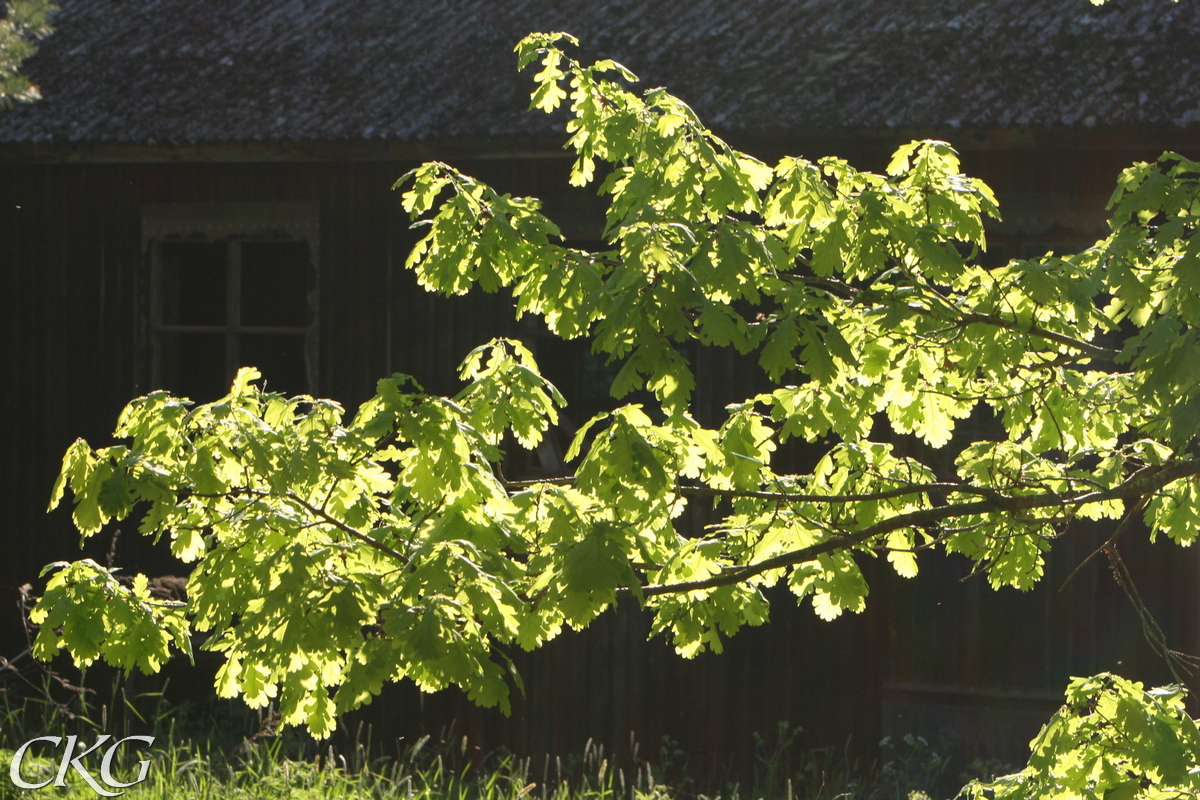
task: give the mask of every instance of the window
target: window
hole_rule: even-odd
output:
[[[288,394],[309,393],[316,390],[317,232],[315,203],[250,203],[244,204],[175,204],[143,207],[143,237],[150,266],[144,332],[146,389],[164,388],[202,403],[223,396],[239,366],[254,366],[262,372],[267,390]]]

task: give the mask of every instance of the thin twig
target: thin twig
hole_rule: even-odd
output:
[[[1108,540],[1084,559],[1063,582],[1058,591],[1062,592],[1067,586],[1086,565],[1098,555],[1113,547],[1119,538],[1128,528],[1135,517],[1141,512],[1149,498],[1149,495],[1145,495],[1132,507],[1122,519]]]
[[[1145,639],[1152,648],[1162,656],[1176,681],[1183,686],[1185,682],[1179,672],[1180,668],[1190,676],[1194,673],[1188,661],[1196,661],[1193,657],[1187,656],[1168,647],[1165,634],[1141,598],[1138,592],[1132,576],[1114,544],[1104,549],[1109,561],[1115,580],[1133,605],[1139,617]]]

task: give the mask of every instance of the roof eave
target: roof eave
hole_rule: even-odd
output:
[[[229,162],[376,161],[563,159],[571,155],[562,149],[562,139],[547,137],[511,137],[428,141],[366,140],[315,141],[264,141],[173,144],[110,142],[66,142],[22,143],[0,142],[0,163],[120,163]]]
[[[572,157],[563,147],[564,136],[511,136],[415,141],[376,139],[320,141],[267,141],[170,144],[114,142],[59,142],[25,143],[0,142],[0,163],[160,163],[183,162],[425,161],[563,159]],[[1200,145],[1200,125],[1145,125],[942,127],[803,128],[764,132],[720,131],[734,146],[760,157],[780,153],[815,157],[839,151],[849,142],[858,147],[885,148],[916,139],[932,138],[946,140],[962,152],[1030,149],[1111,150],[1145,153],[1150,151],[1189,150],[1194,158]]]

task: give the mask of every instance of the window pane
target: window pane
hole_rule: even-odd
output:
[[[177,396],[184,396],[201,403],[214,401],[228,392],[231,376],[226,373],[225,336],[221,334],[193,334],[165,333],[158,336],[162,386],[153,387],[167,389]]]
[[[309,392],[305,366],[304,349],[304,337],[300,335],[257,335],[247,334],[240,337],[240,361],[242,366],[254,366],[262,373],[265,389],[272,392],[279,392],[289,396]]]
[[[162,264],[160,295],[162,322],[167,324],[224,325],[226,320],[227,246],[224,242],[165,242],[161,244]]]
[[[242,282],[241,323],[248,326],[306,326],[308,319],[307,301],[309,262],[308,247],[306,242],[246,242],[241,245],[241,278]]]

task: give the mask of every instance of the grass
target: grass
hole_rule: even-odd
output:
[[[755,736],[757,764],[749,784],[728,781],[716,789],[698,786],[686,769],[686,755],[670,739],[664,741],[656,761],[637,759],[630,772],[613,766],[601,745],[590,743],[573,758],[522,759],[498,753],[474,762],[467,758],[467,739],[447,733],[437,738],[427,736],[384,755],[360,739],[342,752],[331,746],[317,747],[292,730],[276,735],[270,720],[229,701],[207,711],[169,706],[159,692],[128,697],[120,681],[113,682],[109,703],[96,703],[94,692],[69,685],[53,673],[41,673],[42,686],[28,680],[24,691],[0,690],[0,770],[9,765],[16,747],[39,735],[75,736],[87,747],[102,733],[112,733],[115,740],[136,732],[155,736],[153,747],[122,749],[117,760],[116,777],[127,782],[137,777],[140,759],[150,760],[146,781],[124,790],[123,798],[252,800],[348,798],[432,800],[926,800],[946,771],[947,758],[922,738],[909,736],[882,742],[883,762],[864,766],[853,759],[847,749],[797,749],[798,730],[782,722],[773,736]],[[63,787],[24,791],[0,776],[0,800],[19,797],[96,798],[96,792],[72,769]],[[56,776],[62,750],[45,747],[24,758],[21,771],[26,781],[39,782]],[[84,760],[99,779],[99,751]]]

